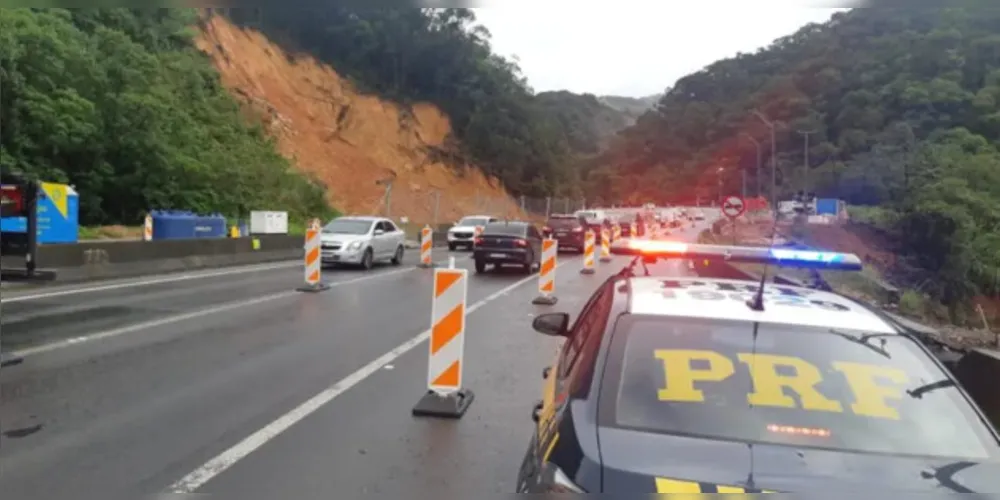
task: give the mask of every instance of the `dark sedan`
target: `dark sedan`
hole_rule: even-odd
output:
[[[518,265],[527,273],[531,273],[537,265],[540,266],[542,250],[542,234],[532,223],[520,221],[503,221],[491,223],[486,225],[481,235],[475,239],[473,251],[476,273],[483,273],[489,265],[499,268],[504,265]]]
[[[552,237],[558,241],[558,250],[564,250],[572,249],[583,253],[585,244],[585,234],[588,228],[583,220],[573,215],[555,214],[550,216],[543,230],[544,237]]]

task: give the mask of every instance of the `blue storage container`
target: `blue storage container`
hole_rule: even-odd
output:
[[[196,238],[224,238],[228,236],[228,230],[227,221],[225,217],[219,214],[213,214],[211,215],[197,216],[194,229]]]
[[[37,242],[41,244],[64,243],[74,243],[78,241],[79,223],[79,198],[73,187],[63,184],[39,182],[41,190],[37,202]],[[0,230],[6,232],[23,233],[27,231],[27,221],[25,217],[8,217],[0,219]]]
[[[816,204],[816,215],[837,215],[839,211],[839,200],[835,199],[817,199]]]
[[[150,213],[153,224],[153,240],[182,239],[188,239],[195,238],[195,228],[197,217],[190,212],[183,211],[155,210]]]

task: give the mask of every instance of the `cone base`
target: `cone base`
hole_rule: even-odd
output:
[[[423,263],[421,263],[417,265],[418,268],[427,269],[439,267],[434,263],[427,264]]]
[[[23,357],[16,356],[10,353],[2,352],[0,355],[0,367],[7,367],[15,365],[20,364],[24,361]]]
[[[581,269],[580,274],[591,275],[595,274],[596,271],[592,268],[585,268]]]
[[[554,296],[547,296],[541,295],[543,296],[536,297],[532,302],[532,304],[539,305],[555,305],[557,302],[557,298]]]
[[[605,263],[610,262],[613,260],[609,257],[601,257],[600,260],[600,262],[604,262]]]
[[[316,293],[326,291],[330,289],[330,286],[325,283],[321,282],[313,285],[305,285],[301,287],[296,288],[296,291],[312,293]]]
[[[459,419],[465,414],[475,397],[473,392],[468,389],[462,389],[457,392],[444,396],[429,390],[424,395],[413,408],[411,412],[413,416]]]

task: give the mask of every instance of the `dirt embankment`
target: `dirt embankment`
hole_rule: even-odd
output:
[[[444,223],[465,215],[487,211],[498,216],[518,216],[518,205],[498,185],[471,166],[458,170],[430,158],[430,148],[443,146],[451,128],[448,118],[437,108],[428,104],[416,104],[409,113],[395,104],[358,92],[329,66],[305,55],[290,56],[259,32],[238,28],[222,17],[214,16],[208,20],[198,38],[198,46],[212,58],[226,85],[259,116],[277,140],[281,151],[302,171],[312,175],[328,187],[330,203],[346,214],[383,214],[385,188],[376,181],[394,179],[390,201],[390,215],[396,218],[404,216],[415,222],[434,223],[435,193],[440,192],[437,221]]]

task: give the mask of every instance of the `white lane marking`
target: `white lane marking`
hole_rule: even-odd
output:
[[[234,302],[158,319],[134,324],[83,336],[74,337],[13,352],[12,354],[19,357],[24,357],[41,354],[87,342],[97,341],[130,333],[206,316],[296,295],[303,293],[294,290],[290,290],[242,301]],[[344,281],[328,282],[329,286],[333,288],[411,271],[411,268],[388,271]]]
[[[392,362],[429,339],[431,330],[428,329],[379,357],[311,398],[302,404],[254,433],[171,485],[169,491],[179,494],[192,494],[199,488],[255,451],[280,434]],[[467,315],[529,282],[538,280],[537,274],[533,274],[496,292],[473,304],[467,308]],[[577,260],[558,262],[557,268]]]
[[[9,296],[0,298],[0,303],[12,303],[87,293],[122,289],[127,288],[162,284],[238,274],[272,270],[298,266],[302,266],[302,261],[295,260],[276,264],[245,266],[216,271],[190,273],[166,276],[135,281],[120,282],[93,286],[51,291],[32,294]],[[447,263],[442,261],[437,264]]]
[[[302,261],[297,260],[276,264],[248,267],[244,266],[217,271],[192,273],[159,277],[155,278],[93,286],[13,296],[0,299],[0,303],[10,303],[86,293],[112,290],[177,282],[237,274],[271,270],[298,266],[302,266]]]

